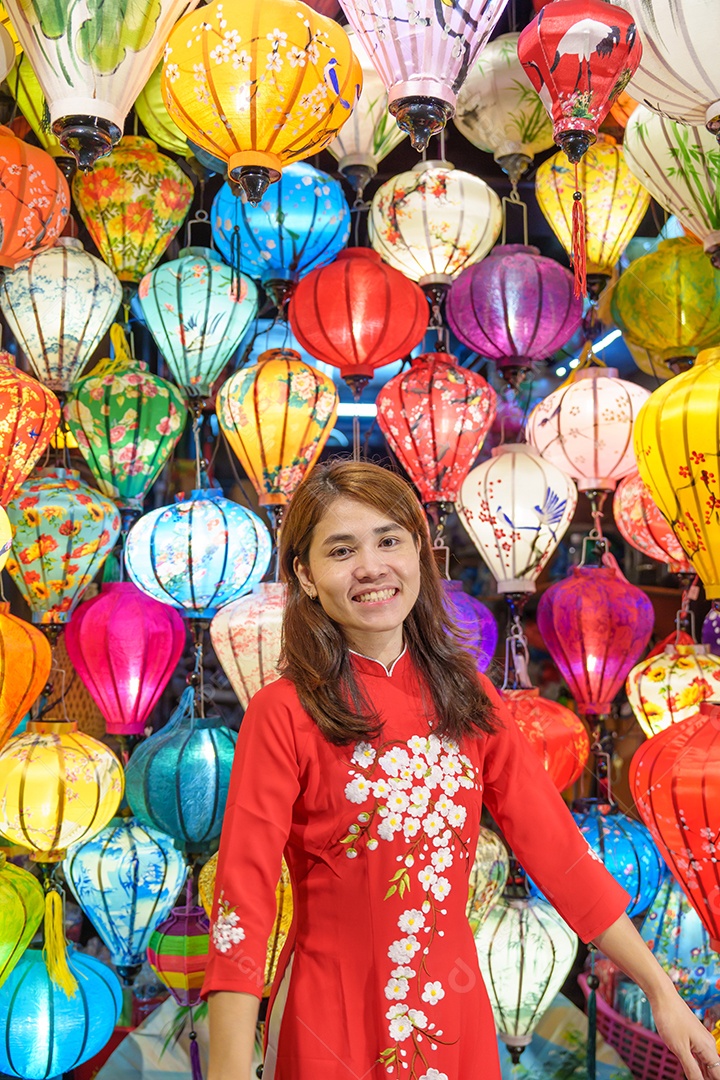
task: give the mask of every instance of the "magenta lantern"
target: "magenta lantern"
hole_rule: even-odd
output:
[[[461,582],[447,579],[444,584],[446,610],[462,632],[465,646],[476,659],[478,670],[485,672],[493,659],[498,639],[498,629],[491,611],[481,602],[465,592]]]
[[[176,609],[151,598],[130,582],[104,583],[100,595],[77,608],[65,630],[65,641],[68,655],[78,674],[105,718],[107,733],[121,735],[139,735],[143,733],[147,719],[177,666],[185,644],[185,623]]]
[[[540,633],[555,663],[566,682],[581,711],[587,714],[607,714],[627,675],[643,654],[653,629],[654,615],[652,604],[642,590],[626,581],[616,570],[609,567],[578,566],[562,581],[550,586],[540,599],[537,612],[537,622]]]
[[[446,306],[448,322],[459,340],[479,354],[495,361],[502,374],[511,382],[516,374],[527,372],[535,361],[545,360],[570,339],[582,321],[583,299],[573,295],[574,283],[573,274],[553,260],[542,256],[534,246],[514,244],[496,247],[484,260],[469,267],[460,274],[451,287]]]

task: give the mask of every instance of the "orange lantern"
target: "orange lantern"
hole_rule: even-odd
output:
[[[543,762],[545,768],[558,790],[562,792],[580,777],[589,757],[590,743],[587,729],[579,717],[569,709],[555,701],[541,697],[536,688],[503,691],[503,697],[512,716]]]
[[[49,154],[18,139],[9,128],[0,125],[0,244],[0,267],[11,268],[35,254],[53,245],[65,228],[70,208],[70,195],[66,180]]]
[[[14,359],[9,353],[0,352],[0,479],[0,505],[5,506],[12,500],[19,486],[27,477],[48,446],[60,420],[60,405],[54,394],[40,382],[16,368]]]
[[[14,730],[41,693],[50,675],[52,660],[51,648],[45,635],[29,623],[10,614],[10,604],[3,601],[0,605],[0,748],[4,745]]]

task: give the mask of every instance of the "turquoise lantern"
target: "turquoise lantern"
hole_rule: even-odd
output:
[[[195,709],[195,690],[190,686],[184,691],[177,708],[166,725],[139,745],[130,759],[126,772],[126,798],[139,822],[165,832],[189,854],[204,853],[220,834],[228,790],[237,734],[223,724],[220,718],[197,716]]]
[[[91,1058],[107,1044],[119,1017],[122,1003],[122,993],[119,981],[110,968],[90,955],[69,951],[68,963],[79,987],[70,998],[51,981],[40,949],[27,949],[0,990],[0,1069],[3,1074],[30,1080],[47,1080],[58,1077]]]
[[[226,498],[216,489],[201,489],[191,492],[190,498],[150,512],[139,519],[128,533],[125,556],[129,576],[142,591],[159,601],[174,605],[188,618],[209,621],[218,609],[255,588],[268,570],[272,547],[270,533],[259,517],[249,510]]]
[[[181,250],[179,258],[156,267],[140,281],[137,300],[144,320],[168,366],[173,378],[189,398],[202,399],[209,397],[211,387],[235,352],[258,309],[258,290],[252,279],[230,268],[208,248],[190,247]]]
[[[254,206],[237,197],[227,181],[220,189],[213,202],[211,213],[213,239],[224,259],[233,267],[239,267],[260,280],[279,306],[289,297],[294,282],[313,269],[329,264],[346,245],[350,234],[350,212],[341,184],[327,174],[304,162],[297,162],[284,169],[278,182],[270,186],[259,205]]]
[[[664,872],[664,864],[648,829],[640,822],[634,820],[619,811],[616,806],[588,799],[576,801],[573,805],[573,817],[592,850],[603,863],[610,874],[624,887],[631,897],[626,913],[631,918],[644,912],[655,900]]]
[[[187,868],[183,857],[171,837],[130,817],[118,817],[91,839],[70,848],[63,864],[64,874],[74,896],[87,915],[110,952],[112,961],[125,984],[130,985],[141,968],[150,938],[156,926],[170,915],[184,882]]]

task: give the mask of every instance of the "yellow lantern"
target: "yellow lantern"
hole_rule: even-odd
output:
[[[695,571],[703,582],[708,600],[720,599],[720,470],[718,458],[718,426],[720,422],[720,347],[700,351],[693,368],[675,377],[655,390],[640,411],[635,425],[634,438],[638,468],[658,507],[671,526]]]
[[[577,187],[585,193],[587,273],[591,289],[598,293],[642,221],[650,202],[650,195],[630,171],[624,160],[623,151],[610,136],[601,134],[596,142],[585,154],[578,166],[578,186],[575,180],[575,172],[563,152],[559,152],[539,165],[536,176],[536,197],[541,210],[568,255],[572,254],[572,218],[573,194]]]
[[[160,64],[154,71],[135,102],[134,108],[141,122],[152,140],[163,149],[184,157],[188,156],[190,152],[186,138],[169,115],[162,96],[161,81],[162,64]]]
[[[10,36],[16,54],[18,55],[22,53],[22,47],[19,42],[15,31],[5,8],[4,4],[0,3],[0,24]]]
[[[229,178],[241,184],[251,203],[258,203],[270,182],[277,180],[284,165],[312,156],[327,146],[349,118],[362,87],[362,69],[341,26],[296,0],[247,0],[234,6],[217,0],[180,20],[168,39],[162,76],[163,95],[170,116],[195,145],[228,163]]]

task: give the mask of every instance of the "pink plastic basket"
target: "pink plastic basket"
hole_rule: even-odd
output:
[[[666,1047],[659,1036],[637,1023],[624,1018],[619,1014],[597,992],[596,1003],[597,1029],[607,1043],[613,1047],[629,1068],[636,1080],[683,1080],[684,1074],[679,1061]],[[578,980],[585,998],[589,995],[586,977],[582,974]]]

